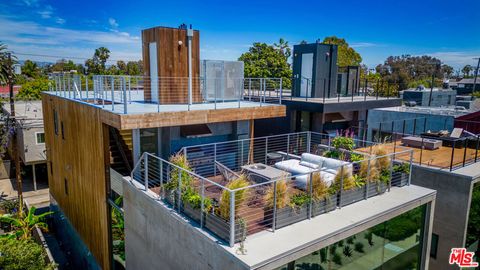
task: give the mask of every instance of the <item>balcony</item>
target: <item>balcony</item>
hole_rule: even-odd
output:
[[[162,202],[163,206],[168,207],[192,220],[202,230],[214,235],[216,239],[231,247],[238,243],[242,243],[253,235],[264,233],[274,233],[292,225],[303,221],[315,219],[328,213],[333,213],[346,206],[355,204],[361,201],[368,201],[377,196],[388,196],[389,191],[410,185],[410,170],[413,151],[399,146],[393,151],[382,145],[355,139],[346,134],[335,137],[313,132],[303,132],[281,135],[186,147],[167,161],[148,153],[144,153],[132,172],[130,179],[147,192]],[[357,150],[366,148],[372,149],[368,153]]]

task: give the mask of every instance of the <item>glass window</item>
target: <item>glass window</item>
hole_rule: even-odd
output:
[[[480,183],[476,183],[473,188],[469,214],[467,231],[466,244],[466,248],[470,251],[477,252],[479,251],[480,221]]]
[[[425,216],[425,205],[405,213],[385,222],[319,250],[309,255],[296,260],[278,269],[293,269],[297,270],[304,269],[327,269],[331,270],[344,269],[419,269],[422,245],[422,239]]]
[[[148,152],[149,153],[157,154],[158,152],[159,147],[158,142],[158,129],[156,128],[151,128],[147,129],[141,129],[140,132],[140,153]]]
[[[43,132],[37,132],[36,135],[36,144],[44,144],[45,142],[45,133]]]
[[[431,246],[430,255],[432,258],[436,259],[437,255],[438,245],[438,240],[439,236],[436,234],[432,234]]]

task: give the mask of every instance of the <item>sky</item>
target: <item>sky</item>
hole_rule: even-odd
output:
[[[176,1],[110,0],[102,1],[84,0],[80,1],[24,0],[0,0],[0,40],[16,53],[19,60],[31,59],[37,61],[54,62],[59,59],[47,56],[59,56],[80,63],[93,55],[94,49],[103,46],[111,50],[111,64],[117,60],[141,60],[141,29],[157,26],[176,27],[183,23],[192,24],[194,29],[200,30],[200,47],[201,59],[236,60],[254,42],[263,42],[271,44],[282,37],[292,46],[304,40],[311,42],[333,35],[344,38],[363,57],[363,63],[371,68],[383,62],[389,55],[431,55],[458,69],[467,64],[476,65],[475,57],[480,57],[480,0],[433,0],[325,1],[254,1],[250,0],[236,1]],[[21,54],[35,54],[44,56],[30,56]]]

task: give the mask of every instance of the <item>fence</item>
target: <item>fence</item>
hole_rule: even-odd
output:
[[[168,161],[144,152],[132,172],[131,178],[144,186],[146,191],[154,192],[159,199],[169,204],[178,212],[184,214],[199,224],[201,228],[209,231],[230,245],[244,241],[247,236],[265,230],[273,231],[289,225],[389,191],[392,186],[399,187],[410,184],[410,171],[412,151],[400,149],[396,152],[378,151],[381,146],[372,143],[355,140],[351,150],[338,148],[329,135],[310,132],[304,132],[183,148],[181,152]],[[299,163],[299,159],[306,159],[304,153],[310,153],[310,158],[321,159],[324,167],[313,167],[305,171],[293,171],[274,169],[275,175],[258,173],[254,171],[264,169],[271,170],[268,164],[282,160],[287,163]],[[356,151],[370,147],[371,152]]]

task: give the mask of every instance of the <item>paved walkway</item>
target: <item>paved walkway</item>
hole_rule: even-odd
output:
[[[37,191],[33,191],[33,184],[27,178],[23,184],[23,188],[24,192],[23,191],[24,200],[28,201],[28,205],[34,206],[38,208],[44,207],[49,205],[50,198],[49,197],[49,190],[47,184],[37,184]],[[10,198],[15,198],[18,196],[15,184],[16,179],[0,179],[0,196],[5,199]]]

